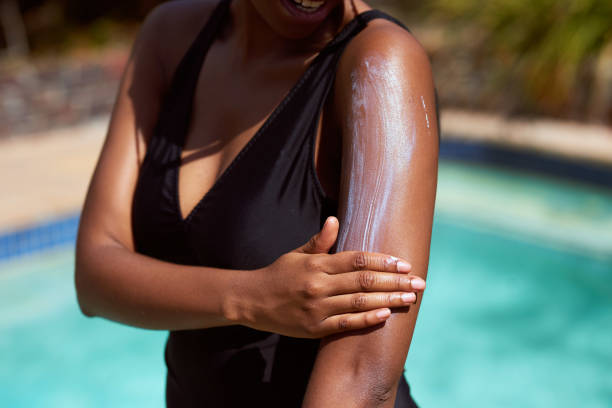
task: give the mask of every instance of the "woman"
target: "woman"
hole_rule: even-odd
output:
[[[168,371],[166,397],[168,406],[238,407],[243,405],[293,407],[414,406],[402,373],[419,307],[416,294],[424,290],[436,185],[438,142],[433,84],[427,55],[404,27],[358,0],[188,0],[166,3],[152,12],[145,22],[126,69],[103,150],[84,207],[77,246],[76,284],[82,312],[141,328],[171,330],[166,349]]]

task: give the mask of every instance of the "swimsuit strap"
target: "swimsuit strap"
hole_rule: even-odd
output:
[[[158,132],[165,134],[170,140],[174,139],[173,134],[182,134],[186,132],[190,122],[191,112],[189,108],[191,104],[201,68],[207,55],[219,32],[223,27],[229,14],[231,0],[221,0],[217,5],[191,45],[179,63],[172,77],[168,92],[163,100],[162,114],[158,126]]]
[[[342,29],[324,48],[320,53],[323,54],[337,52],[339,48],[344,48],[352,38],[358,34],[367,26],[369,22],[375,19],[384,19],[392,22],[410,32],[410,31],[405,25],[395,18],[379,10],[374,9],[359,14]]]

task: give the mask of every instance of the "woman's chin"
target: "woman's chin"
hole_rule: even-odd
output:
[[[258,11],[261,17],[281,36],[289,39],[303,39],[314,33],[321,25],[344,0],[250,0]]]
[[[339,2],[332,0],[280,0],[288,18],[291,19],[294,24],[301,25],[317,25],[323,22],[330,14],[334,6]]]

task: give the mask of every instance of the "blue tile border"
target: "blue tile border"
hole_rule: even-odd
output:
[[[55,247],[68,244],[73,244],[76,240],[76,238],[80,214],[76,214],[59,219],[47,221],[31,227],[13,231],[0,232],[0,261],[4,261],[9,259]]]
[[[451,140],[442,140],[440,147],[440,158],[480,163],[500,167],[519,169],[564,179],[568,179],[608,188],[612,188],[612,166],[587,162],[579,160],[572,160],[554,156],[544,153],[521,150],[517,148],[505,147],[479,142]]]

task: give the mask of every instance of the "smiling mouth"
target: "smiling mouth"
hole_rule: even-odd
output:
[[[297,8],[305,12],[309,13],[313,13],[319,10],[325,3],[325,1],[303,0],[291,0]]]

